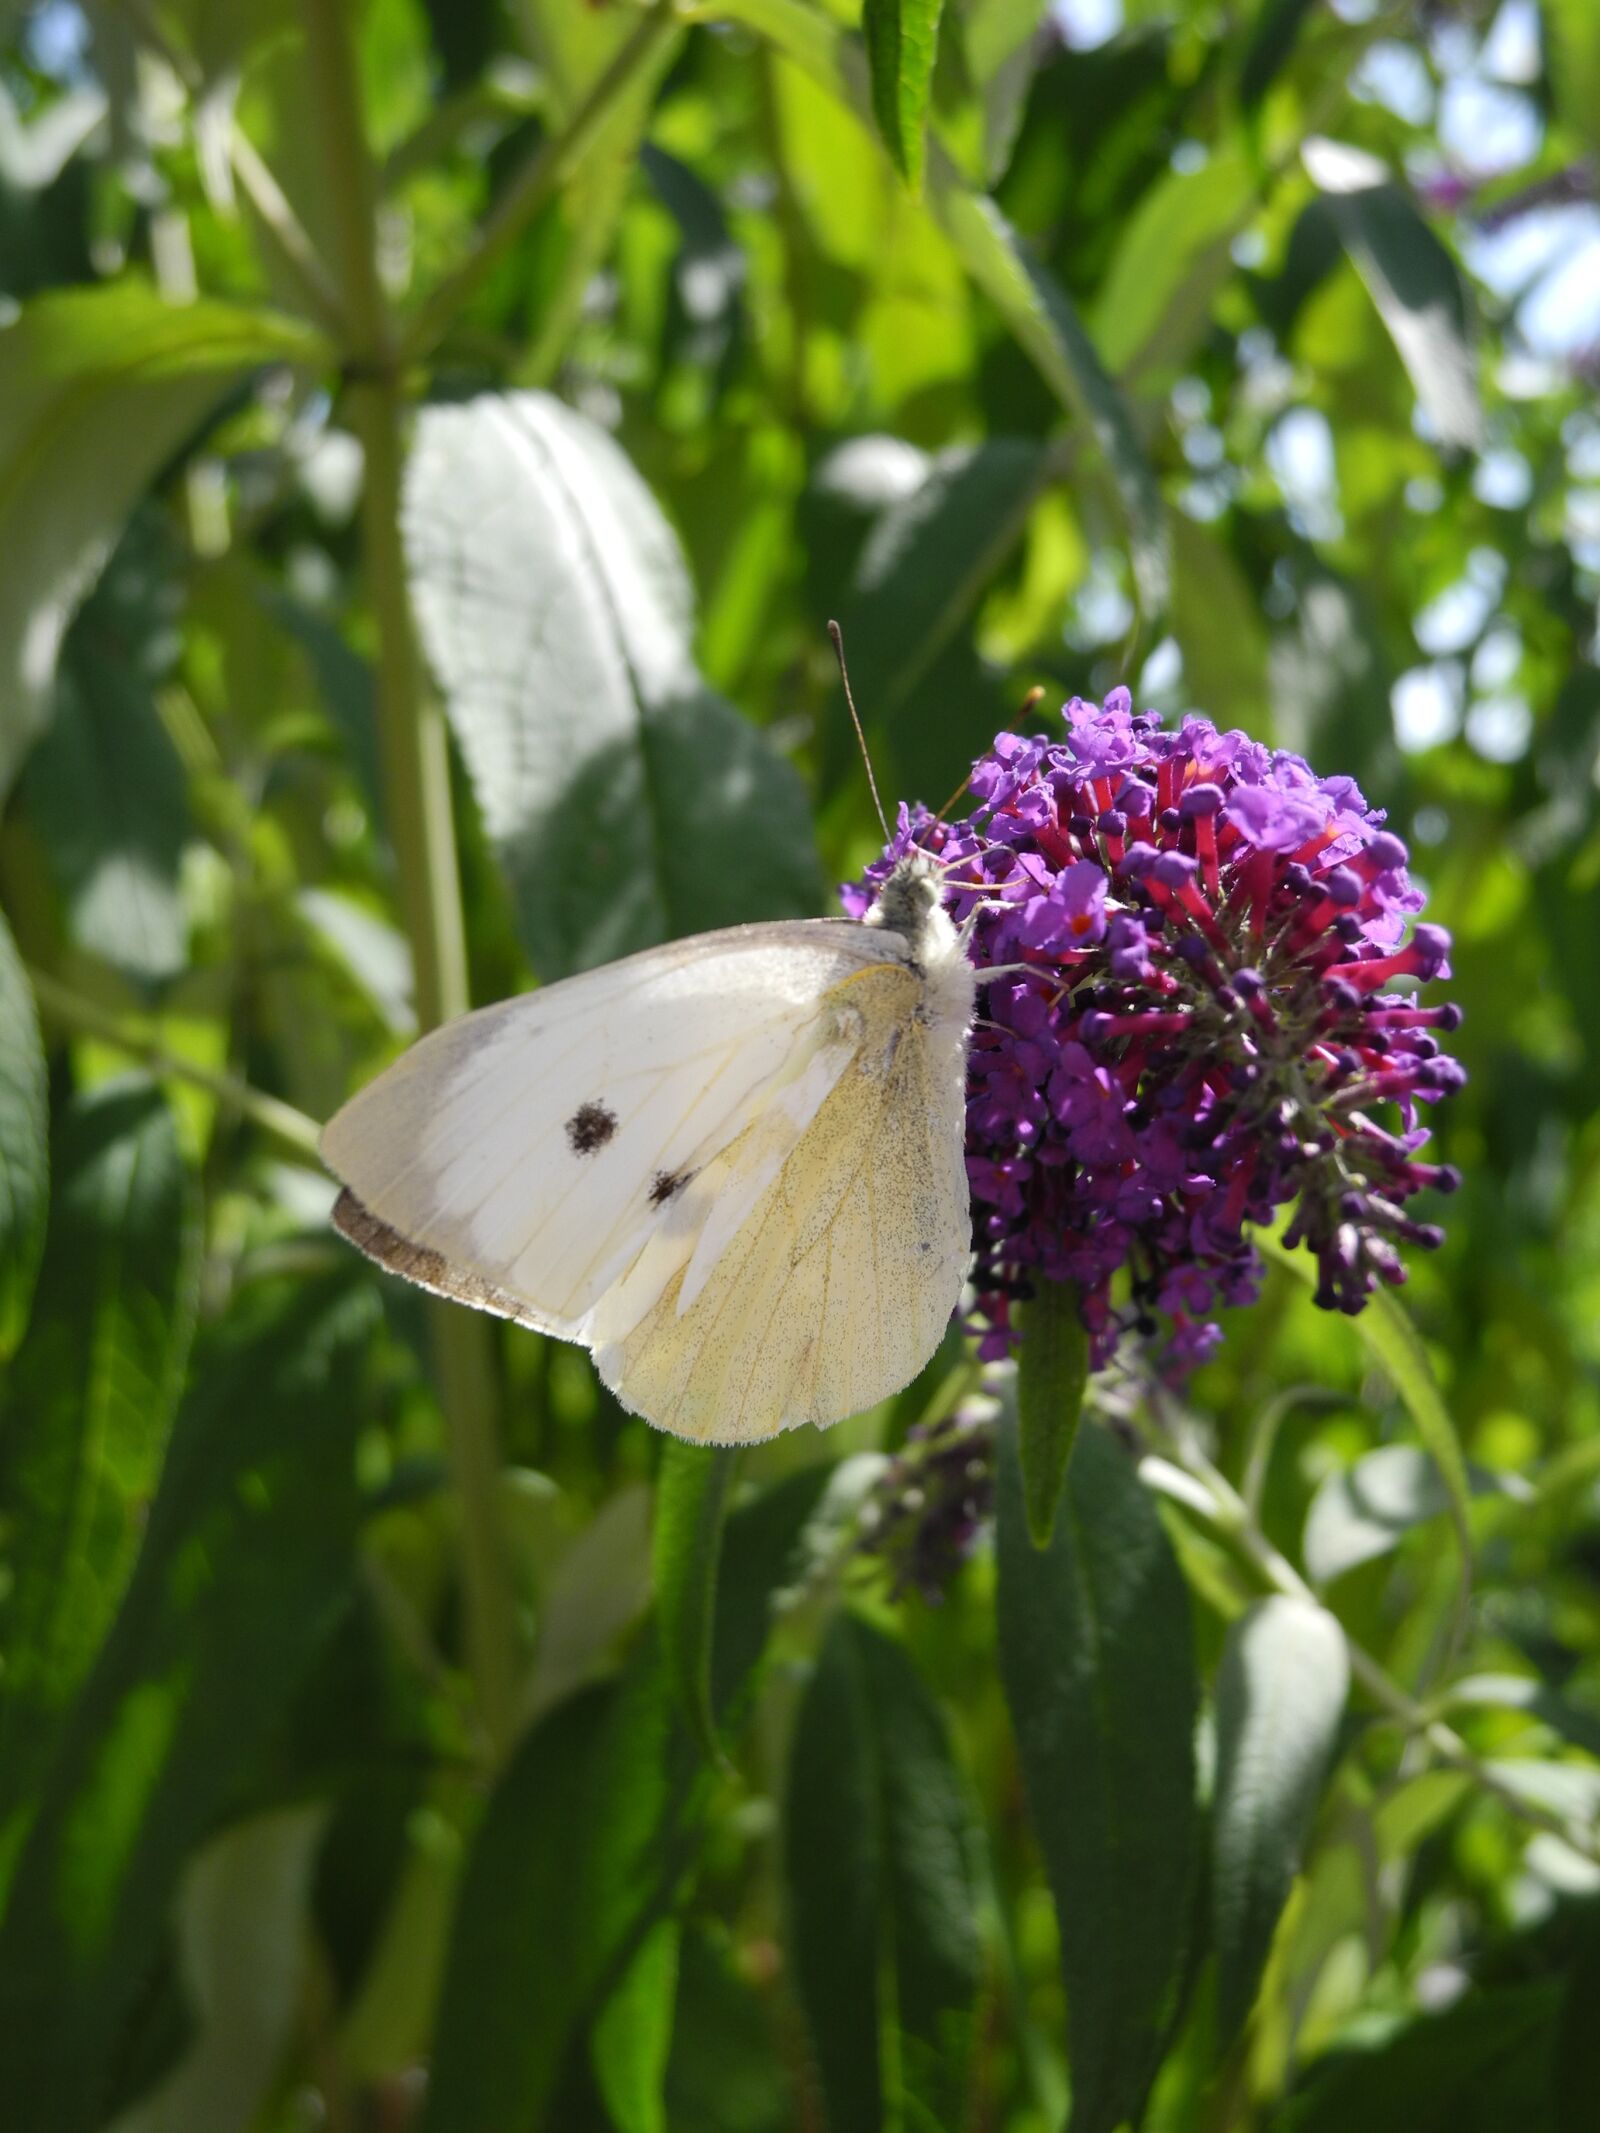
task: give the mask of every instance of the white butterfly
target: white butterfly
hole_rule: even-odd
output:
[[[344,1185],[333,1221],[362,1252],[426,1288],[590,1347],[604,1383],[652,1424],[695,1442],[749,1442],[806,1421],[827,1426],[903,1388],[933,1353],[958,1303],[969,1257],[969,1202],[963,1155],[966,1051],[976,981],[929,858],[914,852],[897,863],[866,919],[760,923],[688,938],[466,1016],[429,1035],[342,1108],[322,1133],[322,1155]]]

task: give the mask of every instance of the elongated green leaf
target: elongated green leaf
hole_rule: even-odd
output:
[[[863,0],[862,31],[870,72],[872,106],[881,138],[899,172],[913,191],[920,190],[925,156],[925,136],[943,0]]]
[[[24,1804],[53,1743],[57,1722],[82,1682],[121,1597],[158,1475],[187,1357],[195,1310],[198,1234],[192,1195],[171,1113],[160,1091],[141,1079],[111,1084],[73,1102],[61,1118],[54,1153],[56,1190],[32,1324],[14,1365],[0,1440],[0,1505],[7,1523],[9,1588],[0,1607],[0,1639],[8,1658],[0,1683],[0,1802],[8,1819]]]
[[[1068,1470],[1062,1505],[1049,1551],[1036,1550],[1028,1533],[1016,1428],[1010,1420],[1002,1427],[997,1510],[998,1616],[1001,1669],[1033,1822],[1056,1903],[1067,1999],[1073,2133],[1109,2133],[1143,2106],[1180,1979],[1197,1862],[1193,1730],[1198,1696],[1186,1588],[1158,1517],[1127,1454],[1101,1429],[1083,1431]]]
[[[1257,107],[1291,55],[1307,17],[1313,12],[1317,0],[1260,0],[1254,23],[1240,68],[1238,97],[1247,112]]]
[[[832,2133],[874,2133],[886,2122],[944,2125],[958,2120],[978,1967],[967,1813],[941,1716],[900,1645],[847,1611],[831,1623],[797,1721],[787,1788],[785,1846],[796,1983],[806,2015]]]
[[[711,1711],[711,1663],[717,1581],[724,1523],[737,1455],[735,1447],[694,1446],[670,1439],[664,1444],[658,1473],[653,1546],[656,1605],[663,1660],[678,1713],[704,1753],[713,1761],[721,1758]]]
[[[1075,1283],[1040,1282],[1035,1295],[1024,1307],[1022,1343],[1017,1376],[1018,1449],[1029,1533],[1036,1549],[1049,1547],[1074,1443],[1077,1437],[1089,1374],[1089,1346]]]
[[[977,446],[953,448],[929,461],[921,481],[904,489],[877,514],[860,553],[841,618],[857,698],[874,719],[914,701],[916,690],[942,648],[965,627],[974,608],[1020,541],[1030,512],[1051,475],[1049,452],[1031,440],[998,438]]]
[[[35,298],[0,335],[0,550],[8,559],[0,581],[0,796],[4,793],[45,714],[61,638],[69,617],[138,497],[168,458],[232,387],[264,363],[321,361],[326,351],[312,331],[265,311],[208,302],[175,307],[135,281],[50,293]]]
[[[1010,158],[1042,47],[1041,20],[1045,12],[1044,0],[968,0],[960,14],[968,70],[983,107],[983,166],[991,184],[1003,174]]]
[[[1273,2133],[1446,2133],[1499,2133],[1513,2125],[1527,2133],[1557,2133],[1551,2114],[1552,2061],[1563,1995],[1559,1979],[1468,1993],[1445,2013],[1416,2021],[1374,2043],[1330,2055],[1272,2122]]]
[[[1206,329],[1213,303],[1233,269],[1230,246],[1250,216],[1257,181],[1243,150],[1230,150],[1209,159],[1198,170],[1171,173],[1149,189],[1120,241],[1092,315],[1094,339],[1106,367],[1127,389],[1136,378],[1153,387],[1173,378],[1189,364]]]
[[[1241,2027],[1253,2003],[1279,1916],[1287,1899],[1326,1773],[1348,1692],[1349,1668],[1343,1632],[1325,1609],[1277,1594],[1261,1601],[1230,1627],[1217,1684],[1217,1781],[1212,1823],[1211,1903],[1218,1964],[1218,2043],[1224,2048]]]
[[[187,925],[178,875],[189,828],[183,768],[156,708],[149,675],[141,670],[137,629],[124,623],[130,589],[111,586],[119,564],[115,558],[67,634],[51,724],[29,758],[22,793],[65,897],[69,930],[77,944],[139,978],[158,981],[174,976],[186,961]]]
[[[272,1731],[349,1593],[358,1504],[353,1453],[365,1356],[378,1311],[370,1287],[303,1288],[287,1305],[279,1291],[259,1295],[202,1368],[182,1408],[129,1593],[61,1742],[17,1867],[0,1942],[0,2076],[11,2133],[85,2133],[100,2122],[116,2055],[166,1928],[168,1907],[186,1857],[211,1831],[239,1776]]]
[[[1403,188],[1386,181],[1383,167],[1364,153],[1330,141],[1312,141],[1304,150],[1307,170],[1322,191],[1348,253],[1375,303],[1421,402],[1443,444],[1480,449],[1485,435],[1464,285],[1455,263]]]
[[[442,1989],[425,2133],[481,2133],[484,2127],[538,2125],[574,2034],[607,1998],[674,1894],[711,1781],[698,1746],[677,1718],[654,1624],[642,1636],[619,1683],[585,1689],[556,1705],[526,1736],[494,1791],[466,1870]],[[725,1726],[764,1644],[773,1596],[786,1577],[796,1542],[827,1478],[818,1466],[779,1483],[728,1521],[719,1582],[711,1700],[714,1719]]]
[[[1171,567],[1165,512],[1156,478],[1126,405],[1066,292],[1042,264],[1032,258],[996,204],[966,189],[945,157],[935,152],[930,163],[930,193],[935,210],[975,283],[983,290],[1064,406],[1087,424],[1107,462],[1128,524],[1133,577],[1143,605],[1152,616],[1164,612],[1170,593]]]
[[[33,995],[8,926],[0,914],[0,1363],[12,1356],[26,1326],[45,1235],[49,1190],[47,1072]]]
[[[251,2133],[296,2023],[309,1953],[306,1922],[316,1844],[326,1816],[321,1805],[262,1815],[229,1829],[201,1852],[185,1874],[176,1909],[180,1970],[198,2030],[193,2044],[170,2075],[130,2112],[116,2119],[117,2133]]]
[[[618,2133],[666,2133],[665,2081],[672,2040],[680,1934],[676,1920],[664,1918],[651,1929],[595,2023],[591,2044],[595,2079]]]
[[[692,600],[677,542],[644,484],[607,434],[547,395],[519,393],[424,412],[408,477],[407,544],[420,623],[496,852],[511,884],[524,942],[540,975],[548,979],[700,927],[814,911],[819,897],[804,794],[794,770],[699,676],[691,654]]]

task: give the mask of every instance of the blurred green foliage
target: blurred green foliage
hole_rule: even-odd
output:
[[[0,2085],[14,2133],[390,2133],[756,2133],[1075,2129],[1588,2133],[1600,2112],[1600,471],[1600,17],[1589,0],[1062,0],[683,0],[14,0],[0,8]],[[698,1466],[619,1411],[579,1352],[400,1293],[332,1238],[313,1124],[437,1018],[696,927],[817,911],[878,842],[823,626],[840,617],[885,794],[940,803],[998,728],[1128,679],[1141,706],[1204,712],[1354,775],[1409,840],[1455,951],[1469,1087],[1439,1122],[1465,1184],[1400,1313],[1325,1319],[1283,1263],[1182,1401],[1096,1384],[1047,1539],[1002,1415],[996,1523],[939,1607],[899,1591],[860,1541],[918,1479],[916,1425],[973,1391],[956,1336],[900,1398],[829,1433]]]

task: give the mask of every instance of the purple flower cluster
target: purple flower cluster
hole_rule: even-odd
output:
[[[981,993],[969,1064],[967,1158],[974,1217],[976,1313],[985,1357],[998,1358],[1014,1346],[1013,1307],[1041,1279],[1076,1283],[1098,1367],[1126,1329],[1170,1324],[1167,1364],[1181,1371],[1213,1350],[1216,1308],[1253,1299],[1262,1269],[1246,1230],[1295,1205],[1285,1240],[1316,1255],[1319,1304],[1354,1314],[1378,1283],[1405,1280],[1397,1244],[1437,1245],[1442,1234],[1403,1211],[1422,1189],[1454,1190],[1457,1173],[1422,1160],[1418,1106],[1459,1088],[1465,1075],[1437,1041],[1461,1020],[1453,1005],[1424,1006],[1389,982],[1448,976],[1448,934],[1412,920],[1424,901],[1406,875],[1407,850],[1348,778],[1318,779],[1303,760],[1192,716],[1171,732],[1117,688],[1101,707],[1074,698],[1058,740],[1002,733],[972,772],[976,811],[952,825],[904,807],[889,851],[844,898],[858,915],[894,859],[916,844],[947,865],[947,908],[973,928],[970,953],[979,969],[1003,966]]]
[[[996,1401],[977,1394],[938,1421],[912,1426],[902,1447],[887,1466],[859,1516],[858,1552],[881,1561],[888,1569],[894,1595],[913,1589],[931,1605],[939,1602],[994,1513],[994,1423],[998,1408]]]

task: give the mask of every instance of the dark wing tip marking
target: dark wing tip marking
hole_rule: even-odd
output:
[[[595,1154],[612,1139],[618,1128],[617,1116],[601,1101],[591,1100],[584,1103],[566,1123],[565,1129],[569,1144],[575,1154],[585,1156]]]
[[[348,1187],[342,1189],[330,1215],[334,1228],[374,1263],[442,1297],[540,1329],[542,1321],[520,1300],[477,1275],[452,1265],[437,1250],[415,1243],[373,1214]]]

